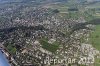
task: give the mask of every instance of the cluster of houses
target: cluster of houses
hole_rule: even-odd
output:
[[[67,64],[71,63],[70,60],[71,58],[72,63],[76,63],[75,59],[82,57],[88,57],[93,59],[94,56],[100,52],[96,50],[90,45],[88,44],[82,44],[84,43],[88,43],[88,40],[89,34],[91,31],[87,29],[82,29],[75,31],[72,33],[70,33],[72,27],[77,24],[86,22],[83,17],[81,17],[77,20],[69,19],[60,19],[60,16],[51,12],[50,11],[49,9],[45,8],[36,8],[38,9],[33,8],[36,9],[32,11],[28,10],[24,13],[25,12],[22,12],[24,16],[23,18],[18,17],[14,17],[14,19],[11,19],[10,25],[12,26],[10,27],[16,27],[12,29],[11,28],[8,32],[6,31],[3,37],[2,35],[0,38],[3,42],[3,39],[5,44],[12,43],[15,45],[15,46],[17,50],[14,56],[14,58],[20,66],[30,66],[34,64],[36,66],[41,66],[50,65],[55,62],[56,62],[55,65],[62,66],[60,65],[65,65],[67,66]],[[50,44],[54,43],[55,41],[59,42],[59,48],[55,51],[57,52],[53,53],[43,48],[42,45],[39,40],[46,38],[49,40],[47,42]],[[27,26],[25,27],[17,28],[15,28],[20,26]],[[64,59],[68,59],[67,62],[69,63],[64,62]],[[54,61],[56,58],[59,62]],[[16,47],[17,44],[18,47]],[[82,63],[80,62],[79,62],[80,64]],[[87,26],[90,27],[92,26]]]

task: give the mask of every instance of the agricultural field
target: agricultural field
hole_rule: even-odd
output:
[[[98,14],[98,12],[94,14],[95,17],[100,18],[100,11]]]
[[[95,66],[100,66],[100,59],[97,59],[96,57],[95,62]]]
[[[100,8],[100,2],[98,2],[96,3],[87,5],[86,9],[87,8]]]
[[[58,9],[62,14],[62,12],[67,13],[69,7],[65,4],[50,4],[46,6],[47,8],[56,9]]]
[[[95,31],[91,33],[90,37],[90,41],[96,49],[100,50],[100,25],[96,25],[94,30]]]
[[[96,15],[94,14],[94,10],[93,10],[89,8],[85,8],[82,6],[81,5],[79,6],[76,5],[70,6],[66,3],[60,4],[62,3],[57,4],[59,3],[55,4],[50,4],[45,7],[47,7],[52,9],[56,9],[59,10],[59,14],[57,15],[61,15],[64,19],[65,18],[71,19],[69,18],[74,19],[79,19],[80,17],[84,17],[86,21],[89,21],[95,18]],[[69,9],[73,8],[71,9],[75,8],[73,9],[78,9],[78,11],[69,11]]]
[[[94,31],[90,34],[90,42],[96,49],[100,50],[100,25],[95,25]],[[85,8],[90,9],[95,9],[93,15],[92,13],[93,19],[91,20],[95,19],[100,18],[100,9],[99,11],[100,7],[100,2],[96,2],[98,3],[87,5],[87,7]],[[96,63],[96,66],[100,66],[100,64]],[[95,22],[95,21],[94,20],[94,22]],[[99,22],[99,21],[98,20],[98,22]]]

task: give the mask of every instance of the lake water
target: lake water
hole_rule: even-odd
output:
[[[8,61],[5,56],[1,51],[0,49],[0,66],[10,66],[8,62]]]

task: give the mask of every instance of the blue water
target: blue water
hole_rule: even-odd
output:
[[[10,66],[7,59],[6,59],[5,55],[2,54],[1,49],[0,51],[0,66]]]

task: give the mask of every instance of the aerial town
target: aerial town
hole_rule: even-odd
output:
[[[31,1],[25,0],[0,0],[1,4],[0,2],[0,56],[3,57],[4,57],[5,62],[2,62],[2,60],[0,60],[0,66],[100,66],[100,19],[100,0],[74,0],[76,1],[70,0],[29,0]],[[7,62],[7,65],[3,65],[1,64],[6,64]],[[98,4],[98,8],[97,6]]]

